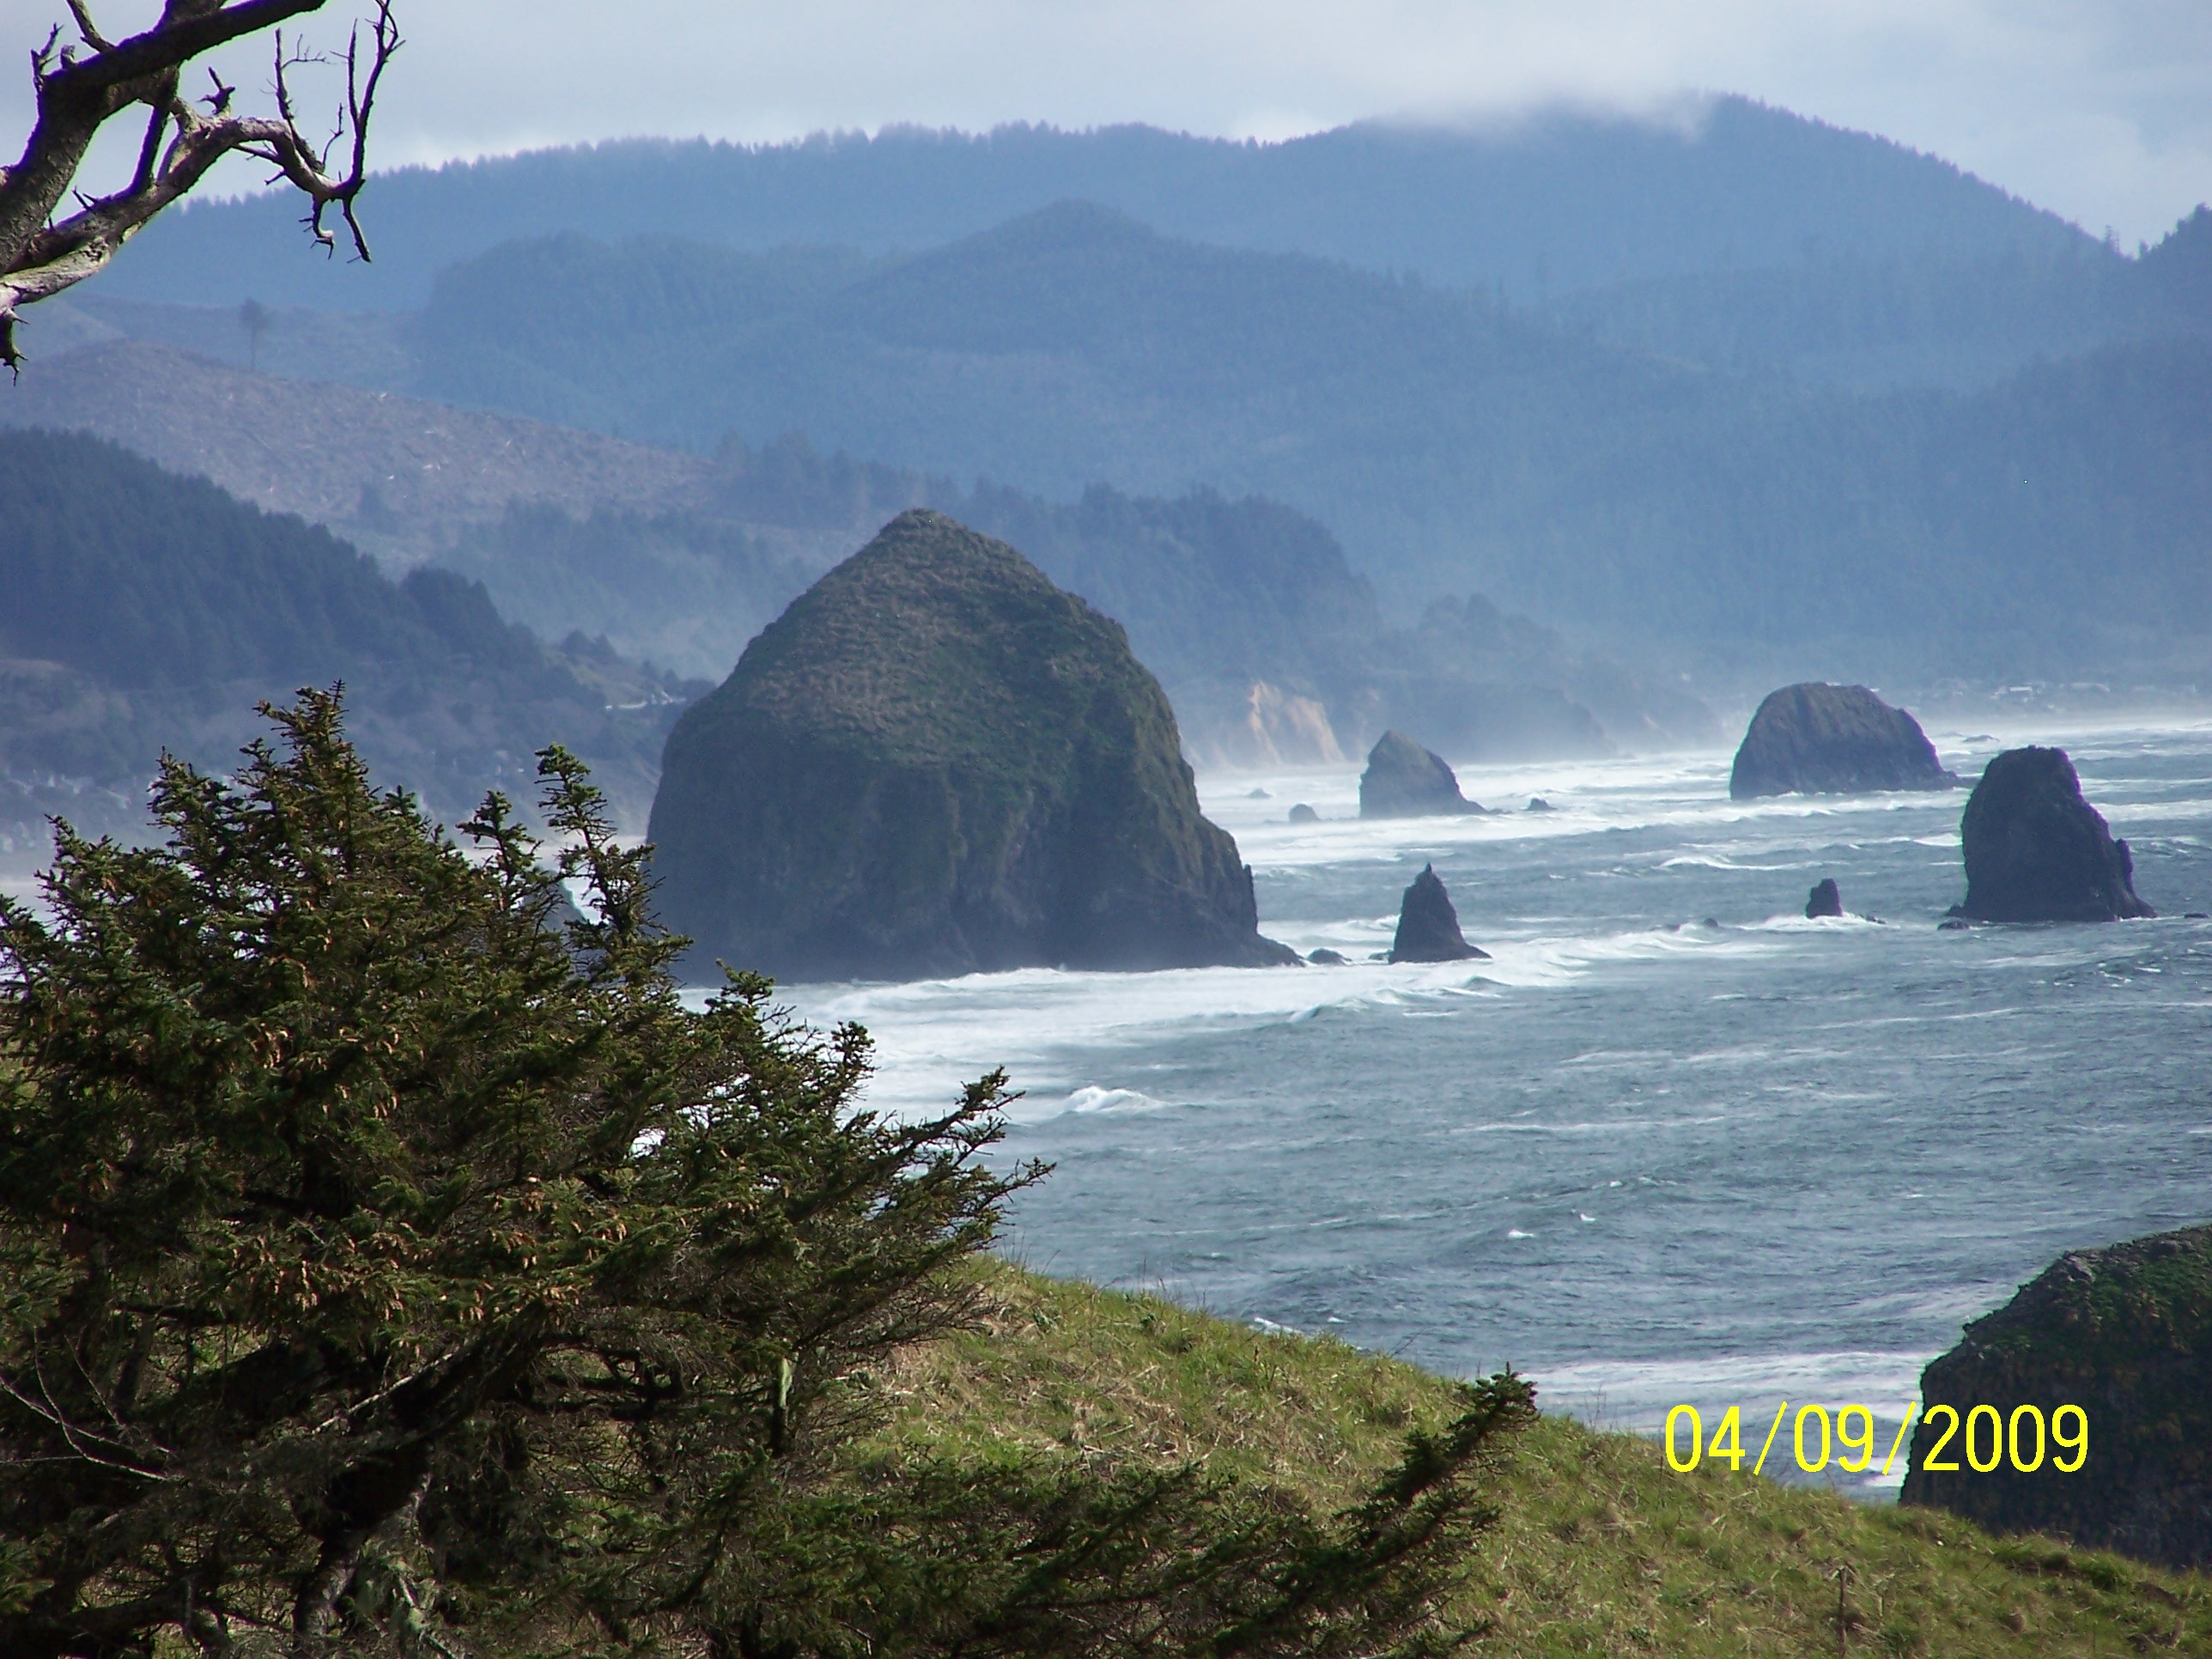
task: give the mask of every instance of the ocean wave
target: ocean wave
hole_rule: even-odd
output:
[[[1072,1091],[1056,1103],[1020,1113],[1021,1121],[1035,1122],[1065,1115],[1117,1114],[1164,1111],[1170,1109],[1170,1103],[1133,1089],[1086,1085]]]
[[[1890,925],[1881,919],[1857,915],[1812,918],[1792,913],[1779,913],[1763,921],[1741,924],[1747,931],[1794,933],[1862,933],[1876,931]]]
[[[1727,1114],[1715,1113],[1702,1115],[1672,1118],[1626,1118],[1565,1123],[1543,1123],[1501,1121],[1459,1127],[1452,1133],[1471,1134],[1496,1133],[1521,1133],[1566,1136],[1611,1134],[1644,1130],[1657,1131],[1708,1127],[1728,1121]]]

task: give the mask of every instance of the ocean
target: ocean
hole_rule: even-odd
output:
[[[1510,1366],[1534,1378],[1545,1408],[1647,1434],[1686,1402],[1709,1428],[1734,1404],[1755,1444],[1780,1403],[1867,1406],[1886,1449],[1929,1359],[2062,1252],[2212,1219],[2212,924],[2185,915],[2212,909],[2212,724],[2146,728],[1929,730],[1947,764],[1970,783],[1997,749],[2030,740],[2067,746],[2094,802],[2135,850],[2137,890],[2162,915],[2137,923],[1938,930],[1964,889],[1957,826],[1966,792],[1730,803],[1726,753],[1461,770],[1463,789],[1498,817],[1360,823],[1356,769],[1200,777],[1201,799],[1253,866],[1263,931],[1301,950],[1333,947],[1354,965],[1129,975],[1034,970],[904,985],[790,986],[785,999],[810,1020],[859,1019],[878,1043],[870,1104],[897,1113],[935,1109],[994,1065],[1021,1091],[1000,1156],[1056,1166],[1015,1204],[1006,1252],[1039,1271],[1154,1291],[1258,1327],[1322,1334],[1461,1376]],[[1448,884],[1467,935],[1493,959],[1441,966],[1382,964],[1403,887],[1429,862]],[[1867,1498],[1894,1494],[1904,1459],[1888,1470],[1817,1477]],[[1835,877],[1851,918],[1804,921],[1807,890]],[[1303,800],[1324,821],[1294,828],[1287,809]]]

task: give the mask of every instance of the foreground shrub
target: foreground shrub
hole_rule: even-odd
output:
[[[1283,1493],[1180,1471],[1012,1456],[990,1464],[859,1461],[853,1450],[876,1415],[872,1371],[970,1313],[956,1263],[989,1244],[1008,1196],[1042,1171],[989,1167],[1005,1079],[986,1075],[933,1121],[895,1124],[860,1107],[869,1047],[857,1027],[817,1034],[775,1012],[766,981],[736,974],[700,1008],[682,1000],[669,966],[681,944],[652,922],[643,854],[618,847],[580,765],[558,749],[541,757],[552,859],[495,795],[452,842],[402,794],[376,793],[343,734],[336,694],[306,694],[230,781],[170,763],[154,794],[164,844],[138,850],[60,832],[42,913],[0,902],[0,1651],[14,1656],[222,1652],[851,1654],[1367,1653],[1444,1642],[1434,1611],[1485,1511],[1473,1483],[1502,1434],[1530,1414],[1526,1385],[1497,1378],[1353,1510],[1317,1518]]]

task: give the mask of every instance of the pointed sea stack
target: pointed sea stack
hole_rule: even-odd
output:
[[[1951,788],[1959,780],[1942,767],[1932,744],[1910,714],[1886,704],[1866,687],[1803,683],[1777,690],[1762,701],[1735,758],[1730,781],[1731,799],[1744,799],[1790,793],[1844,793]]]
[[[1360,783],[1360,817],[1383,818],[1483,813],[1485,809],[1462,797],[1453,769],[1441,757],[1397,730],[1387,731],[1371,750]]]
[[[1396,932],[1389,959],[1392,962],[1433,963],[1488,958],[1488,953],[1465,941],[1455,908],[1441,879],[1436,876],[1432,866],[1427,866],[1405,891]]]
[[[1231,837],[1202,817],[1169,702],[1115,623],[1055,586],[1012,549],[932,512],[908,511],[816,584],[749,646],[730,678],[682,716],[669,738],[649,830],[663,915],[696,941],[694,957],[794,979],[929,977],[1039,964],[1115,969],[1292,963],[1297,954],[1258,934],[1252,880]]]
[[[1804,914],[1807,919],[1839,918],[1844,915],[1838,885],[1832,878],[1825,878],[1810,890]]]
[[[2106,820],[2084,798],[2075,769],[2063,749],[2027,747],[2001,753],[1990,762],[1965,808],[1960,826],[1968,894],[1952,915],[1984,922],[2103,921],[2155,916],[2155,912],[2134,893],[2131,856],[2127,842],[2112,837]]]

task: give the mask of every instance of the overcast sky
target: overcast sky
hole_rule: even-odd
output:
[[[1696,90],[1741,92],[1842,125],[1875,131],[1937,155],[2098,233],[2111,226],[2131,249],[2212,195],[2212,0],[400,0],[407,40],[376,137],[382,163],[443,160],[586,139],[649,134],[764,140],[903,122],[975,129],[1017,119],[1074,126],[1133,120],[1204,133],[1276,139],[1370,116],[1498,121],[1557,100],[1665,115]],[[67,11],[62,0],[0,0],[6,37],[25,49]],[[144,26],[157,0],[94,0],[95,16],[111,34]],[[10,153],[28,122],[27,76],[19,67],[0,89]],[[319,45],[343,37],[343,0],[307,26]],[[259,87],[266,70],[240,64],[243,86]]]

